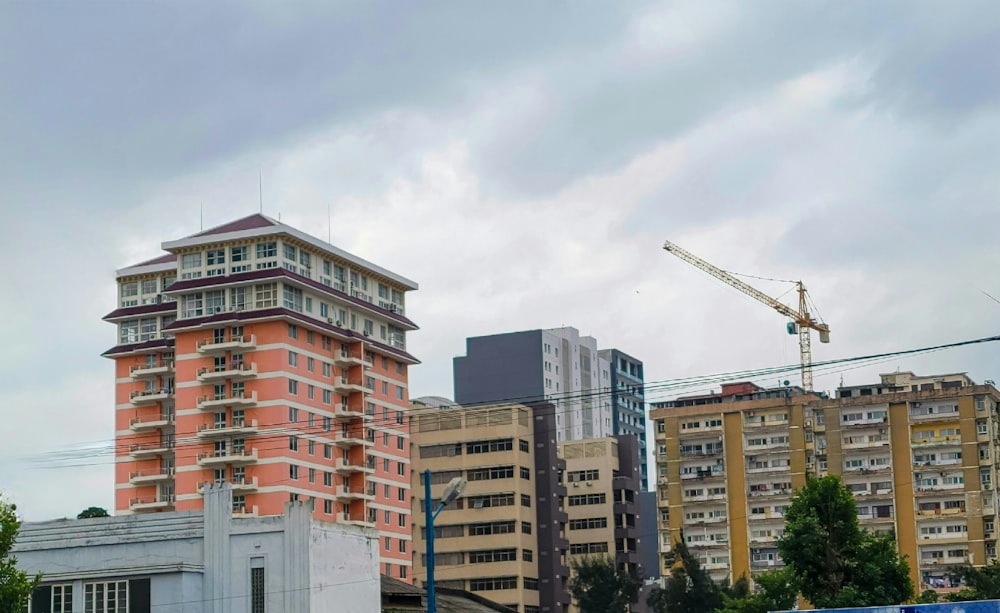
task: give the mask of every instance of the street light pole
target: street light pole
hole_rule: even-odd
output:
[[[432,511],[431,486],[431,472],[428,468],[423,474],[424,480],[424,501],[427,559],[426,563],[427,581],[427,613],[437,613],[436,602],[435,582],[434,519],[446,506],[461,496],[466,486],[466,480],[459,477],[453,478],[446,487],[439,505],[437,509]]]

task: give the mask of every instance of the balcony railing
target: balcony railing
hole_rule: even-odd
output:
[[[174,446],[174,441],[160,441],[136,444],[130,445],[130,453],[133,457],[152,456],[167,454],[173,452]]]
[[[167,508],[173,507],[175,499],[173,495],[159,495],[152,497],[134,498],[129,501],[130,510],[137,512],[148,510]]]
[[[345,376],[334,380],[334,391],[345,393],[358,392],[365,392],[367,388],[365,386],[361,378],[350,378]]]
[[[158,376],[171,373],[174,369],[174,360],[167,360],[156,363],[139,364],[130,366],[130,376],[135,379],[139,379]]]
[[[372,366],[371,362],[365,359],[363,350],[358,349],[353,351],[341,349],[341,350],[334,353],[334,363],[340,366],[351,365]]]
[[[164,388],[154,389],[134,391],[130,394],[130,402],[137,405],[157,403],[169,399],[173,397],[173,389]]]
[[[197,457],[197,462],[202,466],[212,465],[246,463],[252,463],[257,461],[258,457],[258,450],[255,448],[251,450],[247,449],[241,449],[199,453]]]
[[[212,337],[198,341],[196,350],[200,353],[207,353],[222,352],[237,349],[254,349],[257,343],[255,335],[234,335],[227,338],[225,337],[220,338]]]
[[[211,409],[228,406],[251,406],[257,404],[257,391],[248,392],[239,392],[235,394],[230,394],[218,396],[203,396],[198,398],[196,404],[199,409]]]
[[[243,492],[256,491],[258,488],[258,477],[248,478],[244,476],[242,477],[233,477],[226,480],[204,481],[198,483],[197,490],[199,494],[203,494],[205,489],[214,485],[221,485],[228,482],[234,492]]]
[[[258,517],[258,505],[249,506],[244,502],[233,502],[233,517]]]
[[[171,468],[165,468],[157,470],[134,471],[129,473],[129,479],[132,484],[139,484],[150,483],[168,480],[172,480],[175,475],[175,469]]]
[[[254,434],[258,432],[258,424],[257,420],[234,419],[232,423],[228,424],[222,423],[211,423],[198,425],[197,430],[198,436],[203,437]]]
[[[243,379],[257,376],[257,368],[255,363],[233,362],[222,367],[206,368],[208,367],[200,368],[197,372],[197,376],[200,381],[207,381],[231,379]]]
[[[167,413],[153,418],[132,418],[130,421],[130,429],[136,432],[148,431],[174,425],[175,421],[174,414]]]

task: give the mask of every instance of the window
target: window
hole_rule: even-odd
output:
[[[293,245],[285,244],[283,246],[283,252],[284,258],[293,261],[291,262],[296,262],[296,249]]]
[[[333,508],[332,501],[330,500],[324,500],[324,513],[329,515],[333,513]],[[326,474],[329,475],[329,473]]]
[[[289,466],[289,478],[293,480],[297,480],[299,475],[299,467],[293,464]]]
[[[296,423],[298,420],[298,409],[290,406],[289,411],[289,423]]]
[[[298,339],[298,332],[296,324],[288,324],[288,336],[293,339]]]
[[[308,356],[307,361],[307,369],[310,373],[314,371],[314,358]]]
[[[331,404],[332,400],[332,392],[329,390],[323,390],[323,402],[326,404]]]
[[[301,289],[295,288],[288,285],[283,285],[283,307],[300,312],[303,312],[303,294]]]
[[[277,243],[273,241],[269,242],[265,242],[256,244],[256,255],[257,259],[272,258],[277,256]]]
[[[406,464],[403,462],[398,462],[397,465],[397,474],[403,476],[407,475],[406,474]]]
[[[309,483],[315,483],[315,477],[316,477],[314,468],[309,468],[308,471],[308,479]],[[313,441],[310,441],[310,447],[312,447],[312,445]]]
[[[497,577],[495,578],[478,578],[469,580],[469,591],[475,592],[480,591],[509,590],[517,589],[517,577]]]
[[[191,254],[183,254],[181,260],[181,269],[189,269],[201,267],[201,253],[193,253]]]
[[[475,441],[466,444],[466,454],[477,454],[512,450],[512,439],[497,439],[486,441]]]
[[[607,517],[594,517],[596,518],[574,519],[569,521],[569,529],[573,530],[600,529],[607,528]]]
[[[157,293],[157,279],[146,279],[141,282],[141,294],[153,294]]]
[[[50,604],[52,613],[72,613],[73,609],[72,590],[72,584],[51,585]],[[43,602],[41,609],[50,610],[45,607]]]
[[[225,249],[218,249],[214,250],[208,250],[206,253],[206,260],[208,265],[212,266],[225,264],[226,259],[225,257]]]
[[[297,394],[298,386],[298,381],[289,379],[288,384],[289,393],[295,395]]]
[[[198,317],[203,315],[202,293],[185,294],[181,298],[181,317],[184,318]]]
[[[205,293],[205,310],[206,314],[210,314],[219,313],[225,310],[225,290],[216,290],[214,291],[209,291]]]
[[[247,300],[247,287],[238,287],[236,288],[231,288],[230,293],[230,303],[231,307],[238,310],[242,310],[246,308]]]
[[[269,284],[259,284],[255,285],[255,308],[259,309],[268,308],[272,308],[277,306],[277,284],[271,283]]]
[[[292,451],[298,451],[298,437],[293,435],[289,437],[289,449]]]
[[[606,504],[606,493],[596,493],[594,494],[572,495],[568,497],[568,502],[569,506],[577,506],[601,504]]]
[[[265,613],[265,586],[264,563],[263,557],[251,558],[251,613]]]
[[[84,609],[86,613],[127,613],[128,607],[128,581],[109,581],[111,582],[84,583]]]
[[[572,543],[570,546],[570,554],[573,555],[587,554],[608,553],[608,546],[607,542],[596,542],[594,543]]]
[[[469,553],[468,564],[514,561],[517,559],[516,554],[516,549],[512,549],[485,550],[477,551],[473,551]]]
[[[530,448],[528,441],[524,440],[519,440],[519,448],[521,452],[529,452]]]

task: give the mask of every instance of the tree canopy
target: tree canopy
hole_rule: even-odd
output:
[[[638,581],[623,570],[619,569],[611,557],[588,556],[571,562],[572,575],[568,585],[570,594],[582,613],[627,613],[628,605],[636,599],[640,585]]]
[[[0,611],[4,612],[13,611],[20,611],[26,606],[30,595],[40,581],[40,575],[31,578],[24,572],[17,569],[17,560],[11,553],[15,541],[20,528],[21,523],[16,514],[16,506],[0,498]]]
[[[796,495],[785,514],[785,530],[778,542],[779,552],[792,579],[806,599],[818,608],[855,607],[897,605],[913,599],[914,590],[907,563],[898,556],[893,537],[866,533],[860,528],[854,498],[837,476],[829,475],[821,478],[811,478]]]
[[[771,611],[791,610],[796,603],[798,591],[793,578],[790,573],[784,570],[764,572],[754,577],[755,586],[753,591],[740,597],[727,596],[721,613],[767,613]]]
[[[945,600],[952,601],[987,600],[1000,599],[1000,562],[993,560],[988,564],[982,567],[976,568],[969,565],[963,565],[952,568],[949,573],[952,578],[964,582],[965,587],[959,591],[945,596]]]
[[[665,582],[665,588],[655,588],[647,599],[647,604],[658,613],[713,613],[722,608],[726,593],[744,595],[747,590],[746,580],[739,581],[731,588],[716,584],[687,547],[682,531],[673,548],[669,562],[674,567]]]
[[[92,506],[82,511],[78,514],[77,519],[95,518],[108,517],[110,516],[107,510],[100,507],[96,507]]]

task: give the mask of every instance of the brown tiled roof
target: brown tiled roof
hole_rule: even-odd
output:
[[[158,257],[138,263],[127,266],[124,268],[131,268],[135,267],[159,264],[174,262],[176,261],[176,255],[172,253],[168,253]]]
[[[155,313],[166,313],[177,310],[176,302],[163,302],[158,303],[119,308],[109,313],[102,318],[105,321],[122,317],[141,315]]]
[[[254,214],[249,216],[194,234],[189,237],[196,237],[213,235],[252,229],[279,225],[277,222],[261,214]]]
[[[162,338],[140,343],[130,344],[120,344],[100,354],[105,357],[114,357],[115,355],[159,347],[172,347],[174,343],[173,339],[164,339]]]

